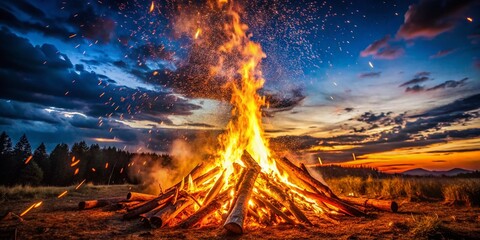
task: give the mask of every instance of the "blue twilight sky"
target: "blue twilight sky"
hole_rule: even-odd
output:
[[[480,3],[475,0],[349,1],[319,1],[255,0],[235,2],[242,8],[241,20],[249,26],[248,32],[253,41],[260,43],[267,57],[262,61],[262,70],[266,83],[261,92],[270,103],[270,109],[264,109],[264,126],[273,149],[289,149],[307,161],[342,162],[349,164],[368,164],[386,171],[399,171],[416,167],[443,169],[454,167],[480,169],[480,80]],[[218,59],[218,49],[224,39],[223,24],[226,20],[225,13],[208,7],[215,1],[129,1],[125,0],[81,1],[8,0],[0,2],[0,131],[5,131],[16,141],[25,132],[34,148],[43,141],[50,150],[59,142],[71,143],[82,140],[107,146],[113,145],[133,151],[169,152],[175,139],[190,142],[200,139],[212,139],[223,130],[229,118],[228,93],[221,91],[226,79],[210,74]]]

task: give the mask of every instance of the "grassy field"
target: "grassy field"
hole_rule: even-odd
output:
[[[337,224],[323,219],[312,212],[306,212],[307,216],[314,224],[313,226],[301,226],[282,224],[265,228],[249,227],[241,239],[316,239],[320,238],[335,239],[480,239],[480,208],[475,206],[474,197],[480,186],[478,180],[466,179],[435,179],[411,178],[369,179],[346,177],[327,180],[332,189],[340,195],[353,195],[389,199],[402,199],[398,213],[386,212],[371,210],[366,217],[352,217],[340,215],[336,216]],[[79,201],[110,197],[126,196],[126,192],[146,190],[141,186],[129,185],[98,186],[86,184],[76,191],[75,186],[67,187],[38,187],[18,186],[10,188],[0,187],[0,213],[11,212],[19,214],[35,202],[44,201],[41,206],[34,209],[23,217],[24,221],[13,218],[0,222],[0,236],[4,230],[16,229],[19,239],[239,239],[229,235],[219,226],[190,229],[176,229],[168,228],[152,229],[136,219],[128,221],[121,219],[126,210],[113,210],[108,207],[79,211],[77,205]],[[443,204],[444,200],[450,203],[463,201],[464,206]],[[68,194],[58,200],[57,196],[67,189]]]
[[[419,201],[443,201],[448,204],[472,206],[480,206],[480,179],[441,178],[410,178],[396,177],[380,179],[355,177],[345,177],[328,179],[326,181],[333,191],[341,195],[350,196],[362,196],[370,198],[385,199],[400,199],[414,202]]]

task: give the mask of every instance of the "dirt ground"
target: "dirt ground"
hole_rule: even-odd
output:
[[[370,212],[367,217],[350,217],[344,216],[338,217],[339,224],[332,223],[311,215],[309,217],[315,225],[311,226],[303,226],[281,225],[263,228],[249,229],[242,236],[231,236],[219,227],[207,227],[199,229],[152,229],[138,220],[122,221],[122,214],[125,210],[114,211],[104,208],[79,211],[77,207],[79,201],[84,200],[116,196],[125,196],[131,186],[112,186],[94,190],[81,194],[71,194],[59,199],[54,197],[43,200],[43,204],[25,215],[23,222],[15,218],[0,221],[0,239],[8,239],[9,232],[17,230],[17,239],[417,239],[421,238],[440,239],[480,239],[480,208],[446,206],[439,202],[435,203],[401,203],[398,213]],[[0,204],[0,213],[11,211],[18,214],[37,201],[36,198],[26,200],[6,201]],[[440,223],[430,227],[425,219],[438,219]]]

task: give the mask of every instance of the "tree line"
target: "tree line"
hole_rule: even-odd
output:
[[[141,179],[134,173],[143,171],[155,165],[159,165],[164,167],[168,167],[172,165],[172,158],[168,155],[161,155],[153,153],[133,153],[112,147],[101,147],[97,144],[92,144],[88,146],[85,141],[74,143],[70,149],[67,144],[63,143],[57,144],[51,152],[47,153],[45,144],[41,143],[33,152],[27,136],[23,134],[18,142],[13,147],[11,139],[4,131],[0,136],[0,185],[12,186],[13,185],[35,185],[68,186],[84,181],[96,184],[118,184],[131,183],[135,184],[140,183]],[[133,168],[136,161],[138,162]]]

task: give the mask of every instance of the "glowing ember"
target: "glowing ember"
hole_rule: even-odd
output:
[[[39,207],[42,203],[42,201],[38,202],[33,204],[19,215],[19,216],[23,216],[28,213],[28,212],[34,208],[35,208]]]
[[[27,164],[32,160],[33,156],[31,155],[25,160],[25,164]]]
[[[202,29],[198,28],[194,36],[194,39],[198,39],[199,36],[201,32],[201,30]]]
[[[75,190],[77,190],[85,183],[86,179],[83,180],[83,181],[78,184],[75,188]]]
[[[154,2],[155,1],[152,1],[149,9],[149,13],[153,12],[155,7]]]
[[[57,198],[61,198],[67,194],[68,192],[69,191],[65,191],[63,192],[57,196]]]

